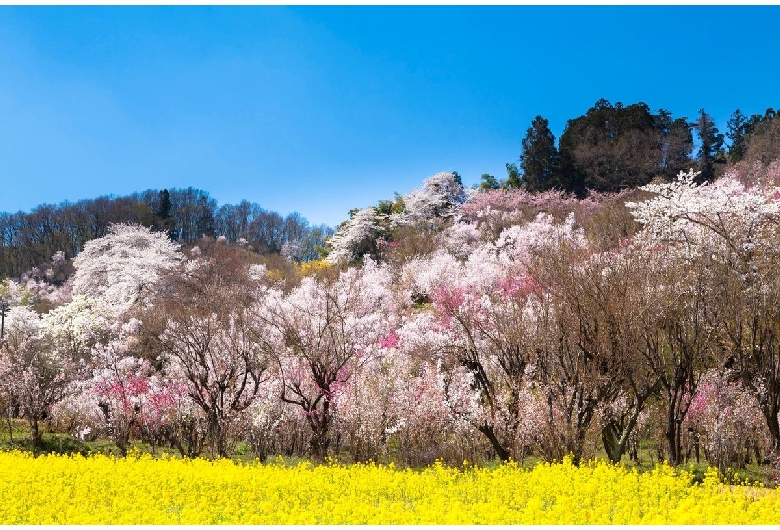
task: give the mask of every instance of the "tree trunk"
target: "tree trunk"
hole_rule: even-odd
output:
[[[681,422],[677,420],[675,402],[670,400],[670,405],[667,412],[667,419],[665,431],[665,435],[668,455],[668,460],[670,465],[675,466],[680,463],[680,428]]]
[[[328,438],[330,414],[330,403],[327,398],[323,400],[323,407],[321,411],[313,410],[309,411],[308,416],[309,422],[312,432],[310,440],[310,448],[313,457],[321,461],[324,460],[329,448],[329,442]]]
[[[767,424],[771,439],[771,444],[772,452],[776,455],[780,455],[780,422],[778,422],[778,407],[774,405],[775,400],[770,398],[767,405],[761,406],[761,409],[767,423]]]
[[[29,423],[31,430],[31,439],[33,450],[36,450],[40,448],[42,444],[42,435],[40,431],[38,419],[34,415],[30,418]]]
[[[605,450],[612,463],[619,463],[628,446],[629,438],[637,423],[639,414],[642,409],[642,402],[640,402],[631,415],[626,425],[621,425],[615,421],[610,421],[602,430],[602,439]]]
[[[615,463],[619,463],[625,450],[628,437],[623,435],[623,433],[618,425],[614,422],[610,422],[602,428],[601,434],[604,447],[606,453],[611,462]]]
[[[511,455],[502,445],[496,436],[491,425],[486,424],[488,423],[484,423],[477,429],[481,432],[487,437],[496,453],[501,460],[505,462],[509,460]]]

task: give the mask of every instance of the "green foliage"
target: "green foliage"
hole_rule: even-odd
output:
[[[486,191],[494,189],[498,189],[500,187],[499,183],[495,177],[486,173],[481,175],[481,182],[479,186],[479,191]]]
[[[506,168],[508,176],[506,180],[502,181],[501,186],[502,188],[511,189],[517,189],[523,187],[523,181],[519,170],[516,164],[512,163],[506,163]]]
[[[166,189],[159,192],[159,205],[155,213],[158,228],[162,231],[166,232],[170,237],[173,237],[175,233],[175,219],[173,216],[173,206],[170,197],[170,192]]]
[[[688,135],[690,129],[684,119],[673,120],[670,113],[662,110],[657,114],[652,114],[645,103],[638,103],[626,106],[619,102],[614,105],[602,98],[582,116],[569,120],[559,142],[560,174],[561,188],[582,196],[586,190],[613,192],[645,185],[657,177],[665,177],[685,163],[691,144]]]
[[[728,130],[725,136],[731,141],[728,151],[728,160],[732,163],[738,162],[744,158],[746,151],[746,141],[745,143],[746,127],[748,121],[747,117],[737,108],[732,114],[727,123]]]
[[[724,135],[720,134],[711,116],[704,111],[704,109],[700,109],[698,118],[694,125],[697,130],[700,142],[700,147],[697,155],[699,163],[699,171],[698,182],[711,182],[716,177],[715,168],[716,164],[725,163],[725,154],[722,150],[724,141]]]
[[[395,197],[391,200],[380,200],[376,208],[378,214],[387,216],[394,214],[402,213],[405,209],[403,198],[398,192],[395,192]],[[351,212],[357,212],[357,210],[353,210],[349,213],[351,218],[354,214]]]
[[[522,142],[522,153],[520,159],[525,186],[528,191],[541,191],[550,189],[558,186],[559,160],[558,151],[555,146],[555,138],[549,128],[549,121],[541,116],[536,116],[532,122],[531,127],[527,129],[526,135]]]

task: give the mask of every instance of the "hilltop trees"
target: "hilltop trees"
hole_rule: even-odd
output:
[[[664,180],[671,181],[676,179],[679,173],[687,171],[691,166],[691,160],[690,156],[693,150],[693,136],[691,126],[685,117],[673,118],[670,112],[660,109],[657,118],[658,124],[662,132],[662,159],[660,175]]]
[[[725,136],[731,141],[728,151],[728,160],[733,163],[738,162],[744,158],[746,153],[746,135],[749,131],[747,130],[748,120],[746,116],[738,109],[732,113],[727,123],[728,130]]]
[[[671,181],[679,171],[689,169],[693,144],[691,126],[685,118],[673,118],[670,112],[660,109],[657,114],[652,114],[646,104],[638,103],[626,106],[601,99],[583,115],[568,121],[557,148],[547,120],[539,115],[534,119],[523,140],[519,168],[514,164],[507,164],[509,178],[502,184],[509,189],[524,186],[530,191],[541,191],[559,189],[574,193],[581,197],[589,191],[614,192],[647,184],[657,176]]]
[[[30,212],[0,213],[0,276],[19,277],[26,271],[46,264],[52,255],[60,251],[68,261],[78,255],[88,241],[108,235],[111,224],[138,224],[166,234],[173,240],[186,244],[193,244],[204,236],[224,236],[231,242],[243,241],[246,248],[262,254],[279,254],[285,243],[302,244],[301,260],[315,259],[319,256],[315,248],[324,246],[324,239],[331,234],[331,228],[323,225],[311,227],[298,213],[289,214],[286,218],[262,208],[257,204],[244,201],[237,205],[223,205],[218,208],[215,200],[205,191],[191,188],[185,190],[175,189],[149,190],[122,197],[101,197],[56,205],[40,205]]]
[[[767,165],[780,158],[780,149],[778,145],[780,138],[780,120],[778,120],[775,112],[772,108],[768,108],[763,116],[759,115],[753,115],[745,125],[745,129],[750,132],[745,138],[746,145],[744,158],[748,161],[757,161]]]
[[[611,192],[646,184],[661,172],[663,161],[663,147],[665,132],[658,117],[653,115],[645,103],[640,103],[624,106],[620,103],[613,105],[602,98],[584,116],[569,120],[560,140],[561,171],[565,189],[582,194],[588,189]]]
[[[520,163],[523,173],[523,180],[528,191],[542,191],[557,186],[558,170],[558,152],[555,146],[555,138],[549,128],[549,122],[541,116],[536,116],[528,129],[525,137],[522,141],[522,153],[520,157]]]

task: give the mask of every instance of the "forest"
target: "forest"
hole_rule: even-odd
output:
[[[0,216],[0,295],[3,320],[0,350],[0,412],[13,439],[12,421],[25,420],[33,447],[40,447],[46,432],[64,433],[85,441],[108,438],[123,455],[137,442],[191,456],[229,456],[246,446],[260,459],[281,455],[420,465],[535,458],[558,462],[570,454],[575,464],[598,453],[615,462],[639,458],[641,446],[674,465],[703,459],[722,470],[754,463],[780,470],[780,159],[780,123],[772,109],[748,117],[735,110],[724,136],[703,109],[693,121],[639,103],[625,106],[600,100],[584,115],[570,120],[557,143],[543,117],[537,115],[525,134],[518,163],[508,163],[504,180],[484,173],[479,184],[468,188],[456,171],[444,171],[424,179],[418,188],[352,211],[336,229],[310,225],[298,213],[284,217],[248,202],[220,207],[202,190],[151,190],[126,197],[105,197]]]

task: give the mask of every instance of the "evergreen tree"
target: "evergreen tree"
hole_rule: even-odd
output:
[[[157,219],[157,226],[159,226],[160,231],[164,231],[172,238],[175,231],[175,220],[172,211],[172,203],[170,199],[170,195],[168,189],[164,189],[158,194],[159,204],[158,208],[155,212],[155,216]]]
[[[582,195],[588,190],[612,192],[647,184],[654,178],[662,174],[664,158],[664,130],[659,121],[659,116],[651,114],[647,105],[641,102],[627,106],[617,103],[613,106],[608,100],[601,99],[583,116],[568,121],[559,142],[560,182],[563,189]]]
[[[670,112],[660,109],[658,116],[658,122],[663,134],[662,150],[663,154],[663,161],[660,175],[667,181],[675,180],[681,171],[688,171],[692,166],[691,154],[693,149],[693,136],[690,124],[685,117],[673,119]]]
[[[759,114],[755,114],[747,121],[744,127],[744,135],[745,149],[744,160],[751,162],[759,162],[763,164],[768,164],[780,158],[780,122],[774,109],[768,108],[763,116]]]
[[[543,191],[551,188],[556,184],[558,167],[558,151],[555,145],[555,138],[549,128],[549,121],[541,116],[536,116],[522,141],[522,153],[520,159],[525,185],[529,191]]]
[[[698,177],[698,182],[712,182],[715,178],[715,165],[725,161],[725,157],[722,151],[724,140],[723,134],[720,134],[711,116],[706,113],[702,108],[699,112],[699,117],[694,125],[698,132],[698,135],[701,143],[698,155],[700,173]]]
[[[732,114],[727,124],[728,129],[726,136],[730,141],[728,152],[728,158],[731,163],[738,162],[744,158],[746,151],[745,133],[746,133],[745,127],[748,120],[746,116],[737,108]]]
[[[453,171],[451,172],[454,177],[454,181],[462,186],[463,186],[462,179],[462,178],[457,171]]]

